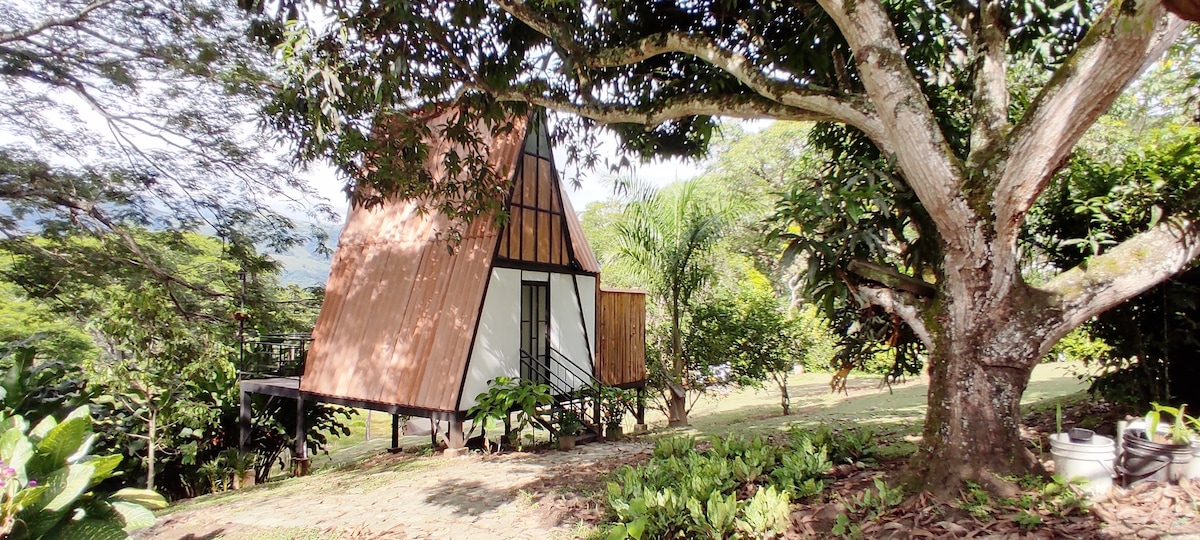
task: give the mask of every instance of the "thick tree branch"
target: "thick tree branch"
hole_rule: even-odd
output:
[[[969,17],[964,20],[965,31],[975,39],[972,53],[976,56],[973,67],[974,87],[973,102],[975,114],[972,124],[970,149],[968,158],[969,166],[976,165],[976,160],[986,157],[1009,125],[1008,118],[1009,97],[1007,83],[1007,33],[1001,22],[1002,8],[998,1],[984,1],[979,8],[979,18],[977,28],[974,19]]]
[[[570,30],[544,17],[520,0],[498,0],[499,6],[511,15],[547,37],[557,46],[571,54],[576,65],[592,68],[610,68],[631,65],[663,54],[675,52],[691,55],[727,72],[752,91],[768,99],[793,108],[810,111],[808,117],[848,124],[864,132],[874,141],[886,143],[881,123],[870,112],[871,104],[860,96],[836,96],[826,89],[804,88],[799,85],[770,78],[746,56],[725,50],[708,38],[679,32],[664,32],[643,38],[630,45],[594,51],[587,51],[572,38]],[[887,152],[892,151],[889,147],[881,146]]]
[[[838,122],[854,126],[876,141],[884,140],[882,124],[871,113],[871,104],[860,96],[834,96],[827,89],[809,88],[769,77],[747,57],[724,49],[705,37],[676,32],[665,32],[644,38],[631,45],[583,54],[579,62],[591,68],[608,68],[629,65],[660,55],[673,52],[691,55],[725,71],[755,93],[782,104],[826,115]]]
[[[579,48],[571,34],[571,30],[555,23],[545,17],[535,9],[530,7],[522,0],[493,0],[499,7],[537,32],[547,37],[556,45],[564,48],[573,53],[577,52]]]
[[[1078,48],[1056,73],[1013,130],[1004,149],[995,155],[985,171],[997,171],[1000,175],[993,197],[993,202],[998,238],[1014,246],[1024,217],[1053,175],[1066,161],[1075,145],[1097,118],[1107,111],[1122,92],[1141,72],[1158,59],[1183,31],[1187,24],[1173,16],[1168,16],[1156,0],[1142,0],[1137,2],[1113,2],[1103,11]]]
[[[228,295],[188,281],[159,266],[151,257],[142,250],[141,246],[129,231],[109,218],[98,205],[90,201],[80,199],[62,191],[46,190],[36,186],[50,181],[42,172],[30,174],[28,185],[0,188],[0,199],[9,200],[21,200],[40,199],[93,220],[115,235],[133,256],[129,261],[143,268],[164,283],[173,283],[210,297],[223,297]],[[176,304],[182,315],[191,315],[176,299]]]
[[[520,101],[564,112],[572,113],[604,123],[627,123],[654,126],[670,120],[695,116],[718,116],[748,119],[764,118],[799,121],[837,121],[832,117],[810,110],[794,108],[756,96],[745,96],[736,100],[729,98],[687,96],[642,106],[599,103],[575,103],[566,99],[555,98],[536,93],[525,93],[517,91],[491,92],[498,101]]]
[[[897,289],[920,297],[931,298],[936,295],[936,288],[923,280],[902,274],[890,268],[862,260],[855,259],[849,263],[847,270],[864,278],[881,283],[892,289]]]
[[[97,0],[85,6],[78,12],[70,16],[57,19],[47,19],[28,28],[0,33],[0,44],[28,39],[51,28],[76,25],[85,20],[91,12],[115,2],[115,0]]]
[[[823,9],[832,17],[853,50],[867,94],[884,129],[885,141],[877,141],[882,146],[893,149],[899,167],[949,245],[958,246],[969,252],[982,252],[985,248],[977,217],[960,191],[966,177],[962,165],[947,142],[919,84],[908,66],[904,53],[887,12],[878,0],[818,0]]]
[[[877,306],[889,313],[899,317],[909,326],[922,342],[926,349],[932,354],[935,342],[925,324],[918,306],[919,302],[910,294],[883,287],[862,286],[857,289],[859,296],[868,304]]]
[[[1074,328],[1095,316],[1149,289],[1185,268],[1200,254],[1200,226],[1191,220],[1175,219],[1160,224],[1123,242],[1109,251],[1057,276],[1038,290],[1049,295],[1052,311],[1058,319],[1049,334],[1045,336],[1039,358],[1047,352],[1052,345]]]

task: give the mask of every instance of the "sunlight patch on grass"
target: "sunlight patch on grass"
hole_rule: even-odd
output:
[[[792,415],[782,416],[777,387],[751,388],[713,393],[700,399],[689,417],[691,425],[686,428],[662,431],[669,435],[685,433],[706,437],[734,434],[750,435],[785,430],[793,424],[813,429],[823,423],[836,427],[868,426],[881,429],[889,429],[906,434],[919,434],[922,428],[927,406],[927,378],[914,376],[892,386],[881,385],[879,376],[853,373],[848,380],[848,393],[830,392],[829,373],[806,373],[792,378],[788,389],[792,397]],[[1076,394],[1086,388],[1086,384],[1075,377],[1079,366],[1068,363],[1041,364],[1034,369],[1022,403],[1028,405]],[[647,419],[652,425],[665,426],[666,418],[659,411],[647,411]]]

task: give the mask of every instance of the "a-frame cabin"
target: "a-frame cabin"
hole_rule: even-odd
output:
[[[594,383],[630,388],[645,385],[645,294],[635,291],[607,291],[600,288],[600,268],[557,174],[543,116],[536,112],[509,132],[494,138],[479,130],[487,145],[486,159],[493,171],[511,182],[504,205],[510,218],[503,227],[488,215],[462,227],[462,242],[452,249],[442,236],[453,224],[438,212],[425,212],[412,202],[389,202],[369,208],[353,207],[341,235],[298,389],[299,399],[322,401],[449,421],[448,447],[461,449],[464,414],[496,376],[523,377],[547,383],[560,395]],[[430,122],[432,137],[426,167],[436,181],[444,177],[443,158],[454,147],[438,135],[446,126],[445,114]],[[243,381],[243,391],[264,391],[252,381]]]

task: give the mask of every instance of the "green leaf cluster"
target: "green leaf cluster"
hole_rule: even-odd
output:
[[[119,455],[96,456],[91,453],[96,436],[92,431],[92,421],[87,407],[79,407],[59,422],[53,417],[46,417],[31,428],[29,423],[19,415],[3,419],[4,432],[0,434],[0,458],[5,468],[0,473],[4,483],[0,509],[0,521],[6,529],[1,532],[6,538],[59,539],[88,538],[93,539],[124,539],[131,530],[151,526],[155,520],[152,510],[166,507],[166,500],[155,492],[143,489],[125,488],[113,493],[97,492],[96,488],[116,471],[121,459]]]
[[[608,386],[602,386],[601,391],[601,420],[607,428],[615,428],[620,427],[626,414],[636,406],[636,391],[632,389],[626,389]]]
[[[1078,152],[1054,180],[1031,214],[1022,246],[1035,258],[1046,262],[1027,269],[1031,282],[1044,279],[1042,274],[1087,264],[1091,258],[1153,226],[1177,227],[1184,220],[1194,220],[1200,213],[1200,132],[1194,127],[1170,126],[1152,131],[1130,148]],[[1090,391],[1111,401],[1142,409],[1153,402],[1168,403],[1194,402],[1200,398],[1200,389],[1188,382],[1200,373],[1200,367],[1186,359],[1200,343],[1195,330],[1200,314],[1200,270],[1190,268],[1090,321],[1079,332],[1057,345],[1054,351],[1089,362]]]
[[[877,307],[871,306],[858,297],[856,287],[866,280],[848,270],[854,262],[867,262],[891,269],[902,275],[926,281],[934,281],[941,254],[936,237],[930,234],[934,227],[920,202],[890,161],[868,145],[861,134],[843,127],[820,125],[811,134],[814,146],[825,149],[829,156],[824,168],[813,174],[793,178],[780,194],[771,221],[776,225],[770,236],[786,243],[784,258],[804,266],[798,281],[805,297],[819,308],[831,324],[830,331],[838,339],[830,367],[842,374],[859,368],[884,375],[890,380],[919,372],[924,362],[924,348],[912,330]]]
[[[868,462],[874,459],[878,449],[876,443],[878,436],[874,429],[867,427],[836,428],[827,424],[821,424],[811,433],[793,428],[788,434],[793,438],[811,438],[815,445],[828,447],[831,461],[838,463],[851,463]]]
[[[609,538],[664,538],[681,536],[708,538],[762,538],[784,531],[789,525],[790,501],[819,495],[825,487],[825,476],[832,467],[826,447],[814,444],[814,435],[796,430],[789,438],[786,446],[776,446],[763,436],[749,438],[737,435],[713,439],[711,450],[697,451],[693,437],[680,436],[663,439],[656,443],[651,461],[641,466],[619,468],[607,486],[608,502],[617,520]]]
[[[278,286],[276,267],[268,261],[248,267],[244,303],[241,299],[240,263],[218,239],[198,234],[136,229],[130,232],[146,256],[167,276],[127,262],[136,255],[114,235],[98,237],[67,232],[30,239],[33,246],[71,255],[62,261],[9,245],[2,270],[5,290],[10,288],[23,305],[32,306],[0,321],[13,323],[2,330],[15,346],[30,337],[23,332],[55,327],[37,322],[44,319],[72,330],[87,341],[86,354],[75,354],[53,335],[35,342],[37,353],[17,349],[0,358],[5,405],[33,422],[90,397],[95,407],[100,448],[125,455],[120,469],[131,478],[142,477],[148,486],[153,467],[155,488],[174,497],[200,494],[213,484],[199,468],[238,443],[238,372],[253,372],[254,353],[239,366],[236,312],[247,314],[246,335],[309,330],[315,317],[312,292]],[[295,408],[263,399],[257,402],[250,447],[262,455],[259,471],[262,480],[281,450],[293,445]],[[323,447],[327,434],[345,431],[337,419],[346,409],[314,404],[306,408],[311,446]],[[188,286],[198,280],[206,283],[203,289]]]
[[[1019,478],[1006,476],[1005,480],[1011,481],[1021,488],[1021,493],[1011,497],[995,497],[979,484],[974,482],[966,482],[966,488],[956,503],[957,507],[968,512],[975,518],[985,522],[1001,517],[1011,517],[1027,530],[1041,524],[1041,514],[1063,517],[1087,513],[1091,503],[1082,490],[1073,487],[1070,482],[1056,475],[1048,479],[1035,475],[1027,475]]]
[[[1186,414],[1186,404],[1174,407],[1152,403],[1152,409],[1144,416],[1146,424],[1144,435],[1149,440],[1153,440],[1158,433],[1158,428],[1163,414],[1167,415],[1173,419],[1169,429],[1167,438],[1170,443],[1178,445],[1190,445],[1194,434],[1193,428],[1200,426],[1200,420]]]
[[[0,347],[0,367],[8,363],[8,368],[0,378],[0,413],[6,416],[20,415],[34,425],[49,416],[61,416],[83,404],[88,398],[82,371],[78,366],[55,360],[37,362],[38,350],[26,343],[41,342],[35,337],[23,342]]]
[[[703,375],[712,377],[714,366],[727,366],[729,375],[723,383],[760,386],[768,379],[774,380],[782,393],[784,414],[790,413],[790,401],[787,392],[788,376],[796,364],[802,362],[816,340],[813,333],[807,332],[799,318],[788,315],[780,306],[773,290],[768,287],[742,286],[734,294],[718,293],[700,302],[692,309],[684,337],[685,351],[689,358],[687,363]]]
[[[489,420],[501,420],[504,424],[506,434],[513,432],[519,433],[532,423],[533,419],[539,415],[538,408],[552,404],[554,400],[548,385],[525,379],[500,376],[488,382],[488,390],[476,396],[476,404],[467,410],[467,415],[476,426],[486,426]],[[516,411],[516,424],[510,424],[510,413]]]

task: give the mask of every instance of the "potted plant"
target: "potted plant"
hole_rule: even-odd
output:
[[[502,422],[504,429],[504,435],[501,439],[501,443],[515,443],[518,450],[523,450],[525,439],[521,437],[521,432],[529,425],[538,426],[531,421],[540,415],[538,408],[552,404],[555,400],[550,394],[549,386],[526,379],[520,379],[500,376],[488,381],[489,386],[487,392],[476,395],[476,404],[467,411],[467,415],[473,422],[472,431],[477,426],[481,428],[493,420]],[[511,420],[515,410],[516,422]]]
[[[625,415],[633,404],[633,400],[630,391],[613,387],[606,387],[603,393],[603,398],[601,402],[601,415],[606,428],[605,435],[606,439],[613,441],[620,440],[623,435],[622,428],[622,423]]]
[[[560,414],[559,423],[559,449],[565,451],[575,448],[576,438],[582,427],[582,423],[578,415],[573,411],[569,410],[565,410]]]
[[[1066,480],[1079,483],[1080,487],[1091,497],[1105,497],[1112,486],[1113,478],[1112,474],[1116,447],[1114,440],[1094,433],[1092,430],[1076,427],[1064,429],[1061,404],[1056,409],[1056,432],[1049,436],[1049,441],[1055,474]]]
[[[226,462],[228,467],[232,474],[232,489],[235,490],[255,486],[256,482],[256,474],[257,454],[251,452],[243,453],[236,449],[229,449],[226,453]]]
[[[619,415],[609,419],[605,423],[605,439],[611,441],[619,441],[623,436],[623,431],[622,427],[623,415]]]
[[[1181,478],[1188,476],[1194,454],[1191,430],[1188,426],[1189,420],[1195,425],[1196,420],[1185,415],[1186,405],[1176,408],[1152,403],[1152,409],[1144,416],[1144,426],[1127,428],[1123,436],[1123,451],[1119,460],[1118,469],[1127,485],[1145,480],[1176,482]],[[1173,421],[1168,427],[1161,424],[1163,414],[1171,416]]]

